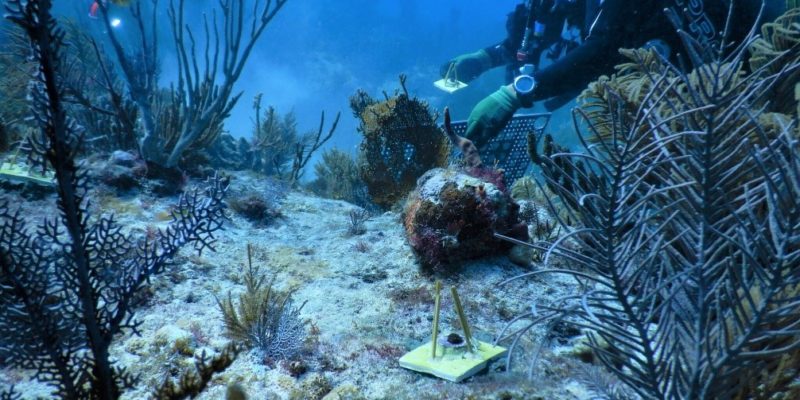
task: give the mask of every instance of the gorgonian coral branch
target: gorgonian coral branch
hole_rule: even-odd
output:
[[[148,242],[136,249],[134,238],[123,233],[112,216],[93,221],[88,212],[86,175],[76,166],[75,157],[81,142],[81,133],[67,116],[62,104],[63,84],[60,80],[60,54],[64,36],[50,14],[51,1],[35,1],[9,0],[6,5],[11,20],[23,28],[30,39],[33,58],[39,67],[31,85],[32,112],[40,130],[35,141],[56,175],[58,217],[44,220],[33,232],[18,211],[11,211],[7,204],[0,204],[0,338],[0,356],[9,365],[36,370],[38,379],[56,386],[55,394],[66,399],[115,399],[136,380],[109,360],[109,349],[113,336],[125,328],[136,328],[130,305],[133,296],[152,275],[161,271],[180,247],[192,243],[198,251],[213,246],[215,231],[222,228],[226,182],[217,177],[212,178],[204,197],[197,191],[182,196],[170,227],[160,233],[154,243]]]

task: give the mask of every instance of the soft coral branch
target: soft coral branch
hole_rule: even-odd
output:
[[[132,298],[151,276],[160,272],[182,246],[192,243],[199,252],[214,245],[214,232],[222,228],[226,182],[214,176],[204,196],[195,191],[182,196],[170,226],[158,235],[154,242],[146,242],[134,252],[134,238],[124,234],[112,216],[93,221],[89,217],[85,173],[78,169],[75,156],[81,142],[81,134],[67,115],[62,105],[63,83],[59,80],[60,52],[64,35],[50,14],[51,1],[45,0],[35,1],[9,0],[6,5],[11,20],[22,27],[30,38],[33,57],[39,68],[32,85],[32,111],[40,129],[36,149],[42,149],[56,176],[58,218],[43,221],[35,232],[30,232],[18,211],[12,212],[5,203],[0,205],[0,333],[0,356],[11,365],[36,370],[38,379],[57,385],[58,396],[68,399],[117,399],[123,389],[131,386],[135,380],[122,369],[114,367],[109,358],[109,349],[113,336],[126,327],[136,331],[131,308]]]

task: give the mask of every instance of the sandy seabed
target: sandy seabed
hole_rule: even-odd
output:
[[[307,319],[312,345],[299,357],[308,371],[294,378],[286,363],[265,363],[256,350],[245,350],[225,372],[216,375],[200,399],[223,399],[229,383],[238,383],[254,399],[588,399],[587,390],[571,376],[580,363],[575,357],[551,351],[555,346],[548,346],[533,380],[527,378],[527,351],[516,352],[512,372],[504,372],[505,360],[494,361],[483,374],[456,384],[400,368],[397,358],[430,339],[433,303],[432,291],[436,277],[422,272],[406,240],[399,213],[387,212],[370,218],[363,235],[348,236],[349,212],[357,206],[292,190],[281,202],[281,217],[266,227],[258,227],[232,212],[224,230],[217,233],[216,251],[199,254],[186,247],[165,272],[153,278],[143,304],[134,311],[142,336],[127,332],[116,339],[111,351],[114,361],[140,377],[137,388],[125,392],[122,399],[146,399],[165,377],[176,377],[191,367],[200,353],[216,354],[229,342],[217,300],[231,293],[235,302],[243,291],[242,269],[246,261],[246,245],[251,244],[261,272],[276,274],[275,285],[282,290],[294,289],[294,304],[303,304],[300,317]],[[475,337],[490,342],[508,322],[535,302],[546,302],[576,289],[575,281],[555,276],[518,280],[500,287],[499,283],[531,269],[516,266],[503,256],[467,262],[457,275],[442,278],[445,294],[453,284],[457,287]],[[93,194],[93,215],[114,212],[120,223],[133,233],[143,233],[150,227],[166,227],[168,209],[178,198],[157,198],[146,195],[117,196],[96,188]],[[49,388],[31,378],[33,372],[7,369],[0,370],[0,384],[14,383],[24,398],[48,397]],[[4,190],[0,197],[20,205],[32,224],[54,211],[54,194],[34,201],[13,190]],[[442,332],[457,331],[458,322],[450,296],[443,296]],[[263,182],[256,176],[236,173],[234,184],[257,189]],[[545,336],[543,328],[534,329],[520,346],[529,350]]]

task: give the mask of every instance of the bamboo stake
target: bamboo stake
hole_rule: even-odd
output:
[[[454,301],[455,306],[463,329],[468,351],[473,352],[470,329],[465,315],[455,286],[451,287],[451,291]]]
[[[434,314],[433,327],[432,350],[432,358],[436,358],[436,352],[438,333],[439,326],[440,306],[440,301],[441,297],[440,294],[441,286],[441,282],[437,280],[435,283],[435,301]]]

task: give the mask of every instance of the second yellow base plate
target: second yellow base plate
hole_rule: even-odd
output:
[[[456,91],[467,87],[468,85],[465,83],[457,80],[447,79],[441,79],[434,82],[434,86],[441,90],[446,91],[444,92],[452,93]]]
[[[0,178],[4,178],[16,181],[26,181],[41,185],[47,185],[45,186],[53,185],[54,181],[54,177],[51,173],[46,175],[42,175],[34,172],[29,169],[22,168],[16,164],[6,163],[0,163]]]

